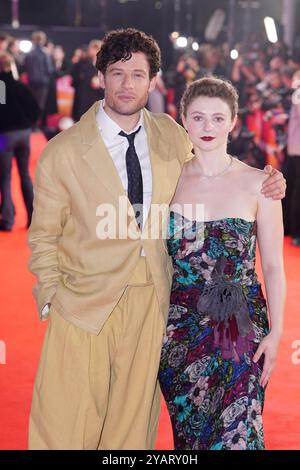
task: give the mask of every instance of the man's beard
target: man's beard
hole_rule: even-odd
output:
[[[121,106],[120,106],[113,100],[111,101],[108,97],[108,100],[105,96],[105,102],[109,107],[112,111],[120,115],[127,116],[133,115],[138,113],[139,112],[146,106],[148,99],[148,93],[145,97],[141,98],[137,104],[131,106],[135,106],[130,109],[125,109]],[[126,108],[126,106],[124,103],[124,107]]]

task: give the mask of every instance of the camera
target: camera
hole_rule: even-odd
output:
[[[255,52],[250,52],[243,56],[242,61],[244,65],[244,66],[248,67],[253,66],[254,62],[259,59],[259,55]]]

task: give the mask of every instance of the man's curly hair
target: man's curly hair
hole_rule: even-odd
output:
[[[158,72],[161,65],[161,56],[160,49],[154,38],[141,31],[134,28],[127,28],[110,31],[104,36],[101,48],[97,55],[96,68],[105,75],[108,65],[112,64],[120,60],[130,60],[132,53],[141,52],[145,54],[149,64],[150,70],[149,75],[151,80]]]

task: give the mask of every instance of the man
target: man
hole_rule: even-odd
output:
[[[34,31],[32,37],[33,49],[25,56],[25,70],[28,75],[28,83],[31,91],[37,101],[42,113],[44,113],[48,95],[51,77],[54,71],[53,59],[45,46],[47,41],[47,37],[45,33],[41,31]]]
[[[299,134],[300,116],[300,103],[299,99],[300,93],[300,71],[296,71],[293,77],[292,88],[295,90],[292,103],[288,127],[288,134],[287,151],[288,155],[285,163],[288,186],[287,196],[284,207],[285,223],[285,229],[291,236],[293,245],[300,248],[300,208],[299,204],[300,196],[300,138]]]
[[[89,44],[87,50],[86,57],[82,58],[78,63],[74,64],[73,71],[72,69],[73,86],[75,90],[74,100],[72,114],[74,121],[78,121],[83,114],[87,111],[94,102],[103,98],[103,91],[100,85],[95,66],[97,54],[101,46],[101,41],[97,40],[92,40]]]
[[[34,98],[26,85],[14,79],[12,71],[15,64],[12,56],[6,52],[0,52],[0,81],[5,87],[5,104],[0,104],[0,182],[1,206],[0,231],[11,231],[14,224],[15,212],[11,192],[11,181],[12,161],[15,156],[19,173],[23,198],[27,214],[27,227],[30,225],[33,207],[33,190],[31,178],[29,172],[30,144],[31,127],[35,124],[39,116],[39,108]]]
[[[155,78],[160,68],[160,52],[155,40],[134,28],[107,33],[96,62],[106,101],[95,103],[72,128],[54,138],[47,146],[39,161],[36,175],[34,212],[28,241],[32,251],[30,265],[38,280],[35,292],[39,310],[45,315],[50,304],[49,326],[45,338],[34,391],[30,420],[29,447],[35,449],[148,449],[154,447],[159,411],[160,395],[157,379],[160,353],[168,310],[172,270],[163,239],[163,227],[156,222],[155,207],[171,202],[184,161],[190,157],[190,143],[184,130],[165,114],[152,115],[144,109],[149,93],[155,86]],[[277,172],[269,181],[275,185],[277,195],[283,195],[285,184]],[[106,220],[109,226],[116,219],[116,227],[106,227],[102,215],[107,211],[112,215]],[[106,229],[110,236],[104,237]]]
[[[5,33],[0,32],[0,52],[6,52],[8,47],[9,39],[8,35]]]

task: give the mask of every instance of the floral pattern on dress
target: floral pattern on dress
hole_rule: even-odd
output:
[[[263,355],[256,364],[252,360],[259,343],[269,332],[266,304],[255,270],[255,261],[257,226],[256,221],[251,222],[238,218],[229,218],[208,222],[190,221],[179,214],[171,212],[169,221],[168,250],[172,260],[174,270],[168,322],[162,350],[159,374],[160,385],[168,407],[172,424],[175,448],[183,450],[257,450],[264,449],[264,440],[262,418],[265,390],[259,385],[263,364]],[[220,349],[215,346],[214,339],[215,324],[208,316],[199,314],[197,304],[206,285],[211,281],[215,265],[221,256],[227,259],[224,274],[225,278],[242,286],[254,332],[249,349],[237,362],[231,359],[224,359]]]

